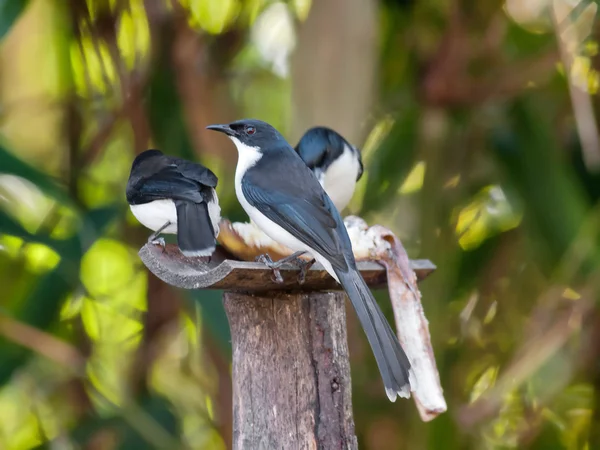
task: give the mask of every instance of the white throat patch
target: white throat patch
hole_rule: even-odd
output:
[[[246,171],[257,163],[261,159],[262,155],[258,148],[249,146],[241,142],[238,138],[230,136],[230,138],[235,145],[238,151],[238,160],[236,168],[235,180],[236,190],[241,182],[241,180]]]

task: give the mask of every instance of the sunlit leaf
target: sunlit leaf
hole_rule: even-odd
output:
[[[206,326],[210,331],[212,336],[214,336],[222,351],[229,354],[231,351],[231,338],[228,320],[223,306],[222,299],[223,291],[211,290],[209,291],[190,291],[188,296],[200,306],[202,311],[203,326]]]
[[[78,285],[79,273],[79,263],[83,252],[92,242],[84,238],[80,241],[76,236],[61,245],[60,253],[61,259],[58,265],[51,271],[46,273],[30,286],[25,298],[20,303],[19,308],[12,312],[15,318],[29,325],[42,329],[47,329],[58,319],[62,303],[74,287]],[[3,339],[0,343],[0,385],[4,384],[17,369],[27,360],[30,353],[29,350]],[[110,208],[101,210],[90,211],[83,219],[82,223],[91,230],[87,230],[87,234],[92,230],[100,234],[114,217],[115,209]]]
[[[190,9],[192,24],[200,27],[211,34],[218,34],[231,24],[240,10],[240,2],[236,0],[205,1],[201,0],[188,0],[184,3],[188,3]]]
[[[129,8],[123,12],[119,19],[119,27],[117,33],[118,46],[121,51],[121,55],[129,69],[133,69],[140,61],[143,57],[147,56],[150,49],[150,33],[148,21],[142,0],[129,1]]]
[[[407,194],[416,192],[422,187],[425,174],[425,170],[426,166],[424,162],[420,160],[413,168],[409,174],[408,174],[403,183],[400,187],[399,192],[402,194]]]
[[[30,243],[24,249],[27,268],[34,273],[43,273],[54,268],[60,262],[60,255],[49,247],[41,244]]]
[[[110,295],[114,293],[119,289],[125,288],[133,279],[136,272],[133,264],[134,262],[129,250],[125,245],[118,241],[110,239],[100,239],[95,242],[82,259],[81,268],[81,279],[88,292],[94,297],[98,297]]]
[[[66,204],[70,204],[71,200],[64,190],[52,179],[42,172],[30,166],[9,152],[0,145],[0,173],[12,174],[32,182],[36,186],[50,196]]]
[[[416,150],[418,131],[418,108],[410,104],[402,113],[394,123],[391,129],[373,156],[369,158],[366,170],[368,174],[368,180],[362,206],[362,214],[377,209],[387,202],[395,194],[414,163],[413,160]]]

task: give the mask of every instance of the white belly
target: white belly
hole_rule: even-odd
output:
[[[213,197],[212,196],[212,201],[209,201],[208,206],[208,211],[212,226],[215,233],[215,239],[218,235],[220,230],[219,225],[221,218],[220,214],[221,210],[216,192],[213,189],[212,193]]]
[[[235,189],[237,198],[241,205],[255,225],[265,233],[269,237],[280,244],[294,251],[304,251],[308,253],[319,262],[336,281],[339,281],[332,268],[331,264],[322,256],[311,249],[281,227],[268,218],[246,200],[241,187],[241,181],[246,171],[255,164],[262,156],[259,151],[254,148],[246,146],[233,137],[232,139],[239,151],[239,155],[235,178]]]
[[[358,160],[353,154],[351,150],[346,147],[342,155],[328,167],[326,172],[318,175],[320,183],[331,199],[336,207],[340,212],[346,207],[352,198],[356,185],[356,180],[360,167]]]
[[[133,214],[140,223],[153,231],[155,231],[160,228],[168,222],[172,224],[162,231],[162,233],[169,234],[177,234],[177,214],[175,205],[172,200],[164,199],[144,204],[134,205],[130,205],[130,208]]]
[[[285,246],[294,251],[305,251],[318,261],[333,278],[339,281],[332,268],[331,264],[322,256],[300,241],[287,231],[268,218],[257,209],[252,206],[247,202],[240,189],[238,194],[238,189],[236,185],[236,193],[242,206],[250,218],[256,225],[260,229],[269,237],[280,244]]]

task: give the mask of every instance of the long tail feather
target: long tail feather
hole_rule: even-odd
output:
[[[397,396],[406,398],[410,397],[410,388],[409,375],[411,365],[398,340],[361,275],[357,270],[351,268],[349,272],[336,271],[336,274],[352,303],[372,349],[383,380],[388,397],[391,401],[395,401]]]

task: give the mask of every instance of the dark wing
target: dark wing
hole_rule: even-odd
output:
[[[177,158],[171,158],[176,165],[179,172],[185,177],[191,180],[193,180],[205,186],[216,188],[219,179],[216,176],[211,170],[204,166],[199,164]]]
[[[283,228],[296,238],[328,259],[334,268],[347,271],[346,256],[352,253],[352,247],[342,220],[337,210],[322,188],[314,175],[296,154],[287,150],[276,154],[270,153],[268,157],[261,159],[253,169],[248,171],[242,181],[242,190],[246,200],[268,218]],[[260,176],[261,173],[268,173],[268,177]]]
[[[141,204],[150,202],[156,200],[168,198],[175,200],[183,200],[198,203],[202,202],[204,199],[202,195],[203,186],[197,181],[184,176],[175,165],[170,165],[163,168],[158,172],[146,177],[141,178],[135,185],[132,191],[135,194],[128,200],[133,204]]]

